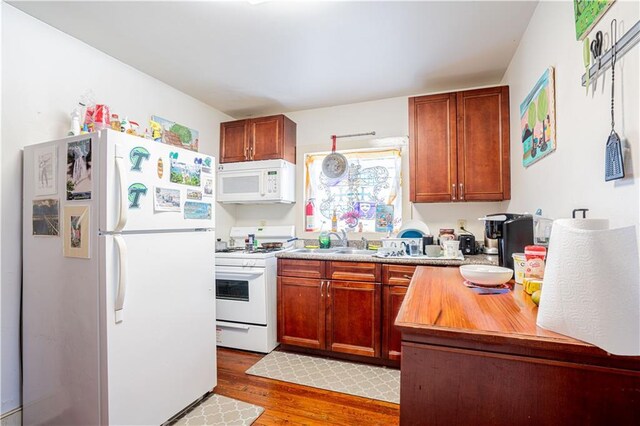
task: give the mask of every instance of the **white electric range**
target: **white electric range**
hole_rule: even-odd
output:
[[[277,345],[277,268],[276,253],[293,248],[294,242],[289,240],[295,238],[295,226],[267,226],[263,227],[231,227],[230,238],[236,241],[239,248],[232,247],[223,251],[215,251],[216,305],[216,327],[217,345],[227,347],[264,353],[270,353]],[[267,250],[260,249],[248,251],[243,248],[245,239],[250,234],[254,234],[260,247],[261,243],[274,242],[283,242],[283,248]]]

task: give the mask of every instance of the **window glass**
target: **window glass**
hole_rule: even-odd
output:
[[[329,152],[305,154],[305,230],[310,231],[330,230],[333,216],[337,217],[338,229],[357,232],[397,232],[401,225],[402,212],[401,169],[401,150],[397,148],[389,149],[366,149],[346,151],[339,151],[348,159],[348,174],[339,181],[328,179],[322,172],[322,162]]]

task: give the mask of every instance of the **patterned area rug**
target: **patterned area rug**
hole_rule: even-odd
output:
[[[274,351],[267,355],[245,372],[249,374],[332,391],[399,404],[400,380],[400,371],[395,369],[314,357],[283,352]]]
[[[217,425],[239,426],[250,425],[262,414],[264,408],[223,396],[214,394],[203,401],[173,424],[183,426],[187,425],[192,426]]]

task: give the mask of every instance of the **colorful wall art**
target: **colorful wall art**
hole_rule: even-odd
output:
[[[576,34],[576,40],[583,40],[599,20],[614,2],[616,0],[574,0],[574,11]]]
[[[187,149],[193,151],[198,152],[199,138],[199,132],[195,130],[169,120],[156,116],[152,116],[151,120],[161,127],[161,140],[163,143]]]
[[[523,166],[527,167],[556,150],[555,117],[554,76],[554,71],[553,67],[549,67],[537,82],[520,106],[521,126],[521,133],[523,149]]]

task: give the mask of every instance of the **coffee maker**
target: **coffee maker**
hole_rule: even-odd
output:
[[[484,218],[485,224],[485,237],[498,240],[498,247],[499,265],[508,268],[514,269],[514,262],[512,256],[515,253],[523,253],[525,246],[534,244],[534,229],[533,216],[524,214],[500,213],[489,215]]]

